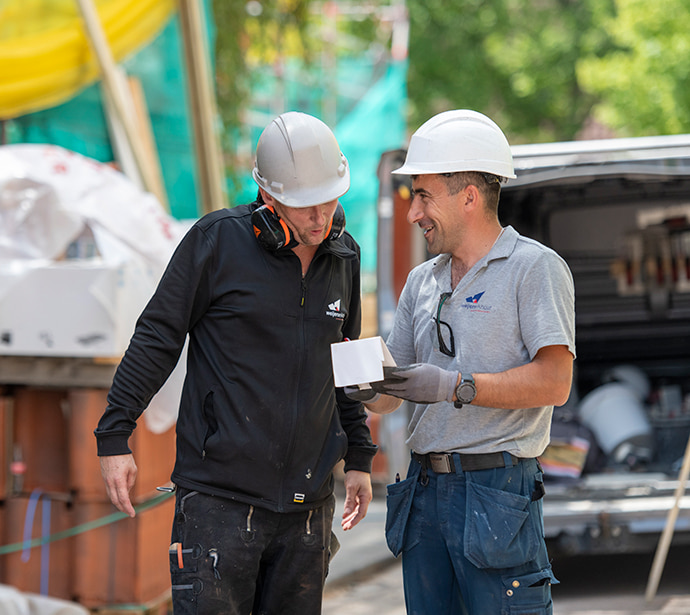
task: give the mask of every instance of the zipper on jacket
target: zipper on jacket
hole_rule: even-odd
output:
[[[296,405],[293,409],[292,422],[289,429],[288,440],[288,447],[285,453],[286,459],[291,459],[294,453],[295,440],[297,427],[296,415],[297,411],[296,407],[299,406],[301,380],[299,376],[294,381],[295,386],[293,396]],[[296,373],[299,375],[302,369],[302,350],[306,346],[305,323],[305,317],[303,309],[301,309],[298,322],[299,338],[298,346],[295,350],[295,355],[297,358],[297,369]],[[294,494],[290,493],[285,493],[285,475],[280,479],[280,487],[278,497],[278,508],[282,513],[286,504],[294,504]],[[301,291],[300,302],[300,308],[304,307],[306,302],[307,286],[305,275],[300,275],[300,287]]]

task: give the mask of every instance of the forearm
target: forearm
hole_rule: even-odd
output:
[[[502,409],[518,409],[563,404],[568,398],[571,388],[573,356],[566,346],[544,346],[530,363],[496,373],[472,373],[476,388],[476,395],[472,397],[471,387],[462,392],[463,403]],[[447,370],[431,364],[421,363],[397,367],[384,368],[385,380],[372,383],[372,389],[383,396],[365,402],[372,412],[383,413],[392,412],[398,402],[385,398],[391,396],[421,404],[457,401],[457,388],[462,379],[468,380],[469,372],[463,375],[456,370]]]
[[[139,336],[135,333],[114,377],[107,399],[108,405],[95,430],[99,456],[126,454],[130,452],[127,442],[136,425],[138,419],[148,405],[151,399],[168,377],[179,357],[179,350],[175,347],[166,355],[163,349],[151,344],[142,343]],[[150,339],[151,335],[144,338]]]
[[[572,356],[563,345],[541,348],[533,362],[498,373],[485,373],[473,374],[477,390],[473,405],[505,409],[517,409],[565,404],[570,393],[572,378]]]

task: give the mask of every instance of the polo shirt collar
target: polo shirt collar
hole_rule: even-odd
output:
[[[509,257],[515,249],[519,236],[517,231],[508,224],[488,254],[483,257],[474,265],[470,271],[475,271],[485,267],[492,261]],[[450,265],[451,255],[446,253],[438,256],[434,259],[432,267],[434,276],[441,288],[447,287],[450,288]]]

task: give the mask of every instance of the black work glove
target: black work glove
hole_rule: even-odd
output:
[[[449,371],[430,364],[421,363],[406,366],[394,367],[384,367],[384,380],[371,383],[372,389],[376,392],[393,396],[417,403],[429,404],[441,401],[452,402],[456,387],[459,371]]]
[[[364,403],[374,402],[380,398],[380,394],[370,388],[368,389],[362,389],[355,385],[356,386],[344,386],[344,394],[350,399]]]

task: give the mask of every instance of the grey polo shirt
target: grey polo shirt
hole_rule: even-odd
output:
[[[541,347],[564,344],[575,357],[574,289],[572,276],[566,263],[556,252],[533,240],[521,236],[509,225],[489,253],[469,270],[442,307],[440,318],[452,328],[455,341],[455,358],[440,353],[436,325],[434,321],[441,293],[451,291],[451,255],[442,255],[421,264],[411,271],[401,294],[393,326],[387,344],[397,364],[428,363],[464,373],[496,373],[531,362]],[[520,457],[535,457],[543,452],[549,441],[552,406],[513,410],[467,405],[458,410],[448,401],[427,405],[417,404],[409,426],[409,446],[418,453],[445,452],[480,453],[506,451]]]

